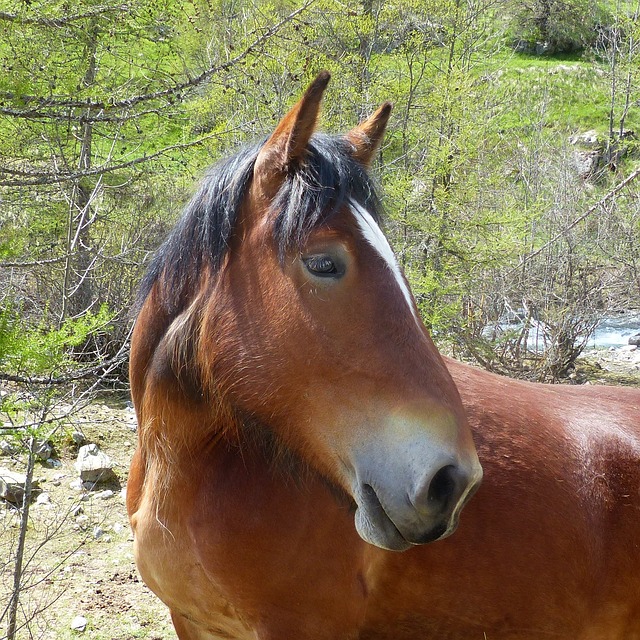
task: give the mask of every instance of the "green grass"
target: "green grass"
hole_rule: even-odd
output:
[[[509,109],[499,116],[497,123],[501,130],[520,129],[526,137],[527,129],[541,125],[555,132],[565,134],[594,129],[603,135],[608,131],[609,123],[611,80],[609,71],[604,64],[575,55],[567,56],[534,56],[522,54],[503,54],[494,60],[497,70],[492,75],[496,95],[502,95],[509,100]],[[640,115],[637,109],[630,111],[625,127],[632,129],[640,125]]]

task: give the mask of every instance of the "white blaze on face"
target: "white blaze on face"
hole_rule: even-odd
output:
[[[360,229],[366,241],[372,246],[385,262],[393,275],[414,318],[418,324],[421,324],[417,316],[412,296],[407,284],[403,276],[396,258],[384,234],[370,213],[358,203],[352,200],[350,204],[352,211]]]

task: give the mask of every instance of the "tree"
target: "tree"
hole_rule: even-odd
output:
[[[634,132],[626,131],[626,122],[634,103],[633,97],[638,91],[639,74],[638,70],[640,54],[640,3],[635,1],[635,6],[617,1],[616,9],[608,24],[601,26],[599,37],[595,47],[595,53],[606,63],[609,79],[609,99],[608,134],[603,164],[611,170],[615,171],[627,152],[637,145]]]
[[[226,136],[224,125],[198,130],[193,127],[189,109],[213,86],[224,87],[229,74],[254,58],[276,35],[305,10],[305,5],[292,11],[267,12],[246,6],[251,15],[230,33],[247,30],[232,42],[211,45],[209,28],[220,15],[230,23],[236,10],[228,4],[195,0],[185,6],[169,0],[135,0],[123,6],[88,0],[75,4],[71,11],[58,0],[45,0],[39,3],[5,2],[8,10],[0,12],[0,191],[5,206],[1,221],[5,239],[0,244],[0,269],[28,269],[30,277],[11,281],[23,303],[23,312],[38,315],[43,308],[60,324],[68,317],[76,317],[105,303],[122,315],[120,341],[127,335],[127,313],[139,275],[136,265],[155,247],[164,230],[160,211],[172,209],[170,201],[183,198],[183,185],[211,159],[208,151],[200,158],[195,152]],[[184,183],[167,177],[187,173]]]
[[[532,51],[545,53],[568,52],[582,50],[594,44],[597,34],[596,28],[603,16],[605,3],[588,0],[524,0],[513,5],[513,32],[516,40],[527,43]]]

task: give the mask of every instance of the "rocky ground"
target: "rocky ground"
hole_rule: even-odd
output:
[[[606,384],[630,386],[640,386],[640,349],[635,346],[629,345],[620,348],[598,349],[591,349],[584,352],[579,360],[575,375],[580,383],[591,384]]]
[[[132,555],[132,540],[124,504],[129,462],[136,443],[135,414],[126,398],[111,398],[93,404],[68,418],[62,430],[55,438],[56,448],[50,461],[37,463],[34,475],[42,491],[32,505],[24,583],[28,587],[23,594],[23,609],[31,623],[17,637],[65,640],[82,636],[98,640],[163,639],[175,638],[166,609],[138,578]],[[640,350],[631,346],[619,349],[591,350],[583,354],[573,378],[575,384],[623,384],[640,386]],[[74,467],[79,443],[73,439],[79,432],[87,442],[96,444],[114,463],[115,476],[107,483],[83,486]],[[0,499],[0,603],[7,602],[12,589],[13,565],[5,558],[13,558],[18,529],[19,515],[16,509]],[[17,471],[24,470],[24,458],[17,454],[10,455],[0,453],[0,466]],[[5,632],[6,618],[0,620],[0,631]]]
[[[106,483],[82,486],[74,464],[78,451],[71,438],[58,435],[54,440],[58,444],[51,461],[37,463],[33,474],[42,490],[31,506],[31,518],[26,556],[29,560],[25,570],[24,610],[31,623],[18,634],[18,638],[67,639],[83,637],[99,640],[158,639],[175,638],[166,609],[138,578],[132,555],[132,537],[125,510],[125,491],[129,464],[136,440],[134,412],[127,402],[110,400],[90,406],[69,418],[67,433],[82,432],[87,442],[97,443],[114,463],[115,476]],[[5,564],[5,558],[13,558],[19,519],[17,510],[0,500],[0,604],[8,601],[13,579],[12,563]],[[24,469],[23,457],[15,455],[0,455],[0,466],[20,471]],[[6,618],[0,621],[0,632],[5,633]]]

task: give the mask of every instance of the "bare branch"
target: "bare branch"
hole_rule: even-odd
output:
[[[0,20],[15,22],[25,25],[33,25],[53,27],[61,27],[70,23],[108,13],[117,12],[121,13],[128,12],[131,8],[127,5],[120,5],[118,6],[112,6],[98,7],[90,11],[84,13],[61,17],[46,17],[30,18],[4,12],[0,12]]]
[[[316,0],[308,0],[302,6],[293,11],[280,21],[267,29],[262,35],[258,37],[239,54],[224,63],[210,67],[198,75],[183,82],[175,84],[169,88],[116,101],[101,101],[64,99],[60,100],[30,95],[19,95],[12,92],[0,92],[0,100],[18,100],[23,104],[35,103],[34,109],[23,111],[20,117],[27,118],[34,114],[42,118],[42,109],[53,108],[57,109],[66,108],[75,108],[101,110],[127,109],[148,101],[171,97],[186,91],[196,88],[218,73],[225,71],[241,62],[272,37],[285,25],[290,22],[297,16],[306,11]]]
[[[68,259],[68,255],[64,255],[59,257],[41,260],[37,260],[24,262],[0,262],[0,269],[17,268],[30,268],[43,265],[56,263],[63,262]]]
[[[0,175],[24,176],[24,179],[0,179],[0,186],[32,186],[58,183],[68,181],[77,180],[83,177],[101,175],[132,167],[149,161],[175,150],[186,149],[200,144],[209,139],[217,137],[221,133],[214,133],[190,142],[176,144],[164,148],[154,153],[145,155],[127,162],[111,165],[100,165],[84,171],[66,172],[57,173],[49,171],[27,171],[0,167]]]
[[[640,167],[634,171],[626,178],[612,189],[593,205],[584,213],[574,220],[567,226],[539,248],[523,258],[518,265],[510,270],[507,275],[509,275],[520,270],[522,266],[541,253],[550,246],[566,235],[566,233],[575,227],[596,211],[610,199],[626,187],[632,182],[640,176]]]
[[[98,373],[107,370],[112,370],[127,359],[128,353],[126,349],[121,348],[119,352],[114,357],[107,361],[91,367],[72,372],[66,375],[55,377],[51,376],[35,377],[28,377],[5,373],[0,372],[0,380],[17,383],[28,384],[61,385],[94,376]]]
[[[78,115],[73,114],[73,119],[78,125],[103,122],[108,123],[125,123],[129,121],[141,118],[148,115],[161,115],[161,108],[154,108],[132,113],[121,113],[114,115],[108,115],[101,111],[94,113],[90,110],[84,111]],[[30,110],[24,111],[12,108],[0,106],[0,116],[6,116],[11,118],[24,119],[32,121],[55,121],[66,122],[70,120],[71,114],[67,111],[62,111],[54,110],[50,112],[44,111]]]

